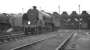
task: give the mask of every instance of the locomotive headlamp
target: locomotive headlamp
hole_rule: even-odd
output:
[[[31,24],[29,20],[28,22],[29,26]]]

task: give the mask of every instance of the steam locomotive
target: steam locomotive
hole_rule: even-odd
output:
[[[27,11],[28,12],[24,14],[22,18],[23,18],[23,25],[25,34],[28,34],[26,35],[31,34],[37,34],[43,32],[53,31],[54,25],[51,15],[50,15],[47,13],[46,12],[37,10],[36,6],[33,6],[33,9],[30,9]]]

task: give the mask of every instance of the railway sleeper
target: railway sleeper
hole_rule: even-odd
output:
[[[15,36],[13,36],[9,35],[11,36],[6,36],[0,37],[0,43],[8,42],[14,40],[18,39],[22,37],[26,37],[24,36],[19,36],[21,35]]]

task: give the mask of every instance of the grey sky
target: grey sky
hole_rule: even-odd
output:
[[[80,3],[81,7],[81,11],[84,10],[88,10],[86,11],[90,12],[90,6],[89,8],[90,2],[89,0],[0,0],[0,12],[13,13],[25,12],[34,5],[35,5],[39,8],[38,9],[47,11],[48,12],[53,12],[55,11],[59,12],[58,7],[59,4],[60,6],[60,10],[61,12],[66,11],[69,13],[72,13],[70,12],[74,10],[78,12],[78,8],[79,10],[78,6]],[[23,12],[22,10],[23,7]]]

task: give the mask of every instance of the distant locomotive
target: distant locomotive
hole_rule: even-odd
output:
[[[11,24],[9,22],[10,16],[8,14],[4,13],[2,14],[0,14],[0,32],[2,32],[10,28],[11,26]]]

